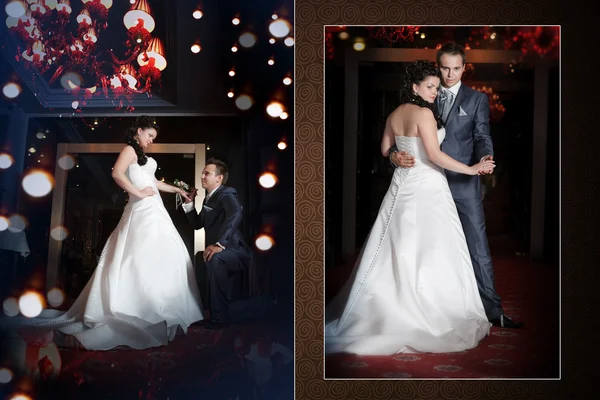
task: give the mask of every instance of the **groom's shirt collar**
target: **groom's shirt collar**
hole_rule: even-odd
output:
[[[443,87],[443,90],[446,90],[451,92],[454,96],[455,99],[457,95],[462,83],[461,81],[458,81],[455,85],[449,88],[447,88]]]
[[[221,185],[219,186],[214,189],[209,193],[208,192],[207,199],[207,200],[221,187]]]

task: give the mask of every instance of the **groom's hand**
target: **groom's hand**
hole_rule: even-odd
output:
[[[493,173],[494,169],[495,168],[490,168],[492,169],[482,170],[480,173],[480,175],[490,175]],[[486,155],[480,160],[483,161],[493,161],[493,156],[491,155]]]
[[[192,192],[187,196],[184,196],[186,204],[192,202],[197,195],[198,191],[195,187]]]
[[[185,199],[185,203],[190,203],[192,200],[189,195],[188,193],[183,190],[180,193],[181,196]]]
[[[211,260],[213,255],[222,251],[224,250],[220,247],[216,245],[209,245],[204,252],[203,257],[205,262],[209,261]]]
[[[414,157],[407,152],[406,151],[402,151],[400,152],[395,152],[391,155],[391,159],[394,164],[403,168],[410,168],[414,167],[415,163],[415,157]]]

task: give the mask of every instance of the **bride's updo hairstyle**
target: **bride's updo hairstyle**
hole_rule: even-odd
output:
[[[142,147],[138,142],[136,138],[138,134],[138,129],[142,128],[142,130],[151,128],[155,129],[158,134],[159,129],[159,125],[155,124],[153,119],[147,116],[143,115],[138,117],[137,117],[135,121],[130,128],[129,127],[126,133],[126,143],[134,148],[135,152],[137,156],[137,161],[140,166],[146,165],[147,161],[147,157],[144,152]]]
[[[400,96],[400,104],[411,103],[431,110],[437,122],[438,129],[444,126],[440,116],[435,113],[434,106],[433,104],[428,102],[418,95],[413,92],[413,84],[419,85],[426,77],[434,76],[441,79],[441,74],[439,70],[433,63],[426,60],[418,60],[409,64],[406,68],[404,79],[404,86],[401,91]]]

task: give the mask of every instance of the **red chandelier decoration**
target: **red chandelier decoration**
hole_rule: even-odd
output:
[[[108,96],[108,88],[111,88],[116,97],[123,96],[129,97],[137,93],[149,93],[154,84],[160,84],[161,73],[167,66],[164,47],[160,39],[151,36],[155,23],[147,0],[137,0],[123,18],[123,22],[128,31],[125,54],[120,58],[113,52],[109,43],[99,41],[108,26],[108,16],[114,0],[81,0],[84,6],[72,22],[72,10],[70,0],[27,0],[28,6],[23,2],[25,13],[18,17],[8,16],[6,23],[9,29],[23,40],[26,49],[17,56],[17,61],[21,57],[44,74],[49,71],[53,71],[49,84],[59,79],[63,87],[74,94],[82,94],[85,99],[101,91],[96,90],[101,86],[103,95]],[[69,24],[77,27],[69,30]]]
[[[330,60],[334,59],[335,54],[334,50],[333,33],[346,32],[346,27],[341,25],[339,26],[326,26],[325,39],[326,59]]]
[[[334,35],[330,32],[326,32],[325,34],[325,38],[326,56],[328,60],[332,60],[334,57],[333,36]]]
[[[475,67],[473,63],[468,63],[465,65],[465,69],[463,75],[463,80],[468,81],[468,80],[472,80],[475,74]]]
[[[473,87],[473,89],[483,93],[487,95],[489,103],[490,113],[490,120],[493,122],[499,122],[503,117],[506,110],[504,106],[500,100],[499,95],[494,93],[492,87],[483,86],[481,87]]]
[[[502,49],[502,37],[505,31],[500,28],[496,28],[488,26],[478,27],[473,28],[465,44],[465,49]]]
[[[522,54],[521,59],[514,62],[525,60],[526,57],[533,54],[542,57],[553,59],[558,58],[558,53],[560,41],[559,28],[554,26],[520,27],[500,27],[487,26],[473,28],[469,36],[464,45],[466,50],[475,49],[520,50]]]
[[[394,44],[399,41],[403,41],[410,42],[414,41],[415,36],[419,30],[420,26],[401,26],[397,27],[386,27],[368,28],[371,36],[376,39],[380,39],[388,41],[390,44]]]
[[[516,48],[520,49],[524,57],[531,53],[535,53],[541,57],[557,58],[559,49],[560,39],[559,27],[553,26],[539,26],[537,27],[528,27],[522,28],[513,33],[511,38],[505,40],[505,49],[511,49]]]
[[[16,360],[20,367],[30,376],[37,379],[46,380],[57,378],[61,371],[62,364],[60,354],[56,345],[53,341],[53,333],[39,328],[35,328],[31,330],[19,330],[18,335],[25,345],[24,353],[15,352]]]

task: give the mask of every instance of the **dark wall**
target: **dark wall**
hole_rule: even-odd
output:
[[[224,1],[204,1],[201,8],[205,16],[198,20],[193,18],[191,13],[198,8],[198,1],[185,0],[174,2],[176,15],[174,31],[176,36],[176,56],[177,62],[171,65],[172,72],[176,71],[176,75],[170,77],[177,80],[177,94],[176,103],[179,108],[192,109],[197,112],[213,113],[236,112],[232,101],[227,96],[230,65],[226,65],[226,57],[232,54],[230,50],[231,46],[234,42],[230,35],[233,6],[232,2]],[[203,49],[197,54],[191,53],[190,48],[197,40]]]
[[[560,74],[558,68],[552,68],[549,73],[548,120],[548,140],[547,144],[546,183],[545,234],[544,258],[549,261],[558,264],[559,260],[560,242],[560,204],[559,202],[561,190],[559,183],[560,171],[560,124],[559,120],[560,112],[560,98],[559,94],[560,82]]]
[[[342,66],[327,63],[325,69],[325,91],[326,95],[325,108],[325,200],[325,267],[330,268],[340,261],[342,241],[342,215],[343,189],[342,185],[343,165],[343,149],[344,99],[344,71]]]

